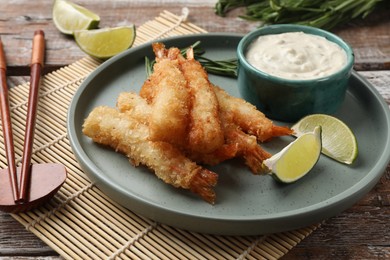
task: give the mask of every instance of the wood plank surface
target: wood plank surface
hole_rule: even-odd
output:
[[[327,220],[314,232],[286,255],[284,259],[383,259],[390,258],[390,168],[388,167],[378,185],[354,206],[337,216]],[[9,67],[8,72],[9,77],[8,82],[10,87],[18,85],[28,80],[32,32],[37,29],[42,29],[46,32],[47,46],[45,72],[52,71],[86,57],[71,37],[62,34],[53,26],[51,14],[52,0],[14,0],[12,1],[1,1],[0,18],[0,34],[5,47]],[[190,12],[188,20],[210,32],[222,32],[245,33],[256,28],[259,24],[238,19],[237,15],[243,13],[242,9],[231,12],[224,18],[215,15],[213,10],[214,0],[191,1],[187,0],[114,0],[110,1],[77,0],[73,1],[92,10],[101,16],[101,27],[111,27],[133,23],[138,26],[158,16],[163,9],[179,15],[183,7],[188,7]],[[358,19],[331,30],[347,41],[354,48],[356,59],[355,68],[379,90],[388,104],[390,104],[390,1],[383,1],[378,9],[364,20]],[[8,214],[0,212],[0,259],[61,259],[58,254],[31,233],[27,231]]]
[[[61,34],[54,26],[52,20],[52,0],[19,1],[10,2],[5,11],[0,11],[0,33],[5,46],[5,50],[9,67],[9,75],[28,75],[27,65],[30,61],[31,39],[34,30],[42,28],[45,32],[47,41],[46,64],[46,72],[76,61],[85,56],[74,41],[72,37]],[[83,0],[74,1],[101,15],[100,27],[113,27],[128,24],[134,24],[138,26],[155,17],[164,9],[176,14],[180,14],[183,7],[188,7],[190,11],[188,20],[210,32],[223,32],[246,33],[258,26],[259,22],[250,22],[237,18],[237,15],[244,13],[242,9],[233,11],[223,18],[214,14],[214,1],[210,0],[194,1],[181,0],[177,1],[146,1],[138,0],[134,1],[124,0],[105,1]],[[356,59],[356,69],[360,70],[381,69],[390,69],[390,6],[389,1],[385,1],[374,13],[363,20],[359,19],[336,28],[332,31],[347,41],[354,48]]]

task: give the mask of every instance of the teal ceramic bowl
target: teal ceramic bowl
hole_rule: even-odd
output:
[[[237,54],[239,63],[238,68],[238,86],[240,93],[244,99],[253,104],[269,118],[281,121],[290,122],[295,122],[306,115],[316,113],[332,114],[336,112],[344,101],[346,91],[354,62],[354,55],[350,46],[337,36],[329,32],[317,28],[305,26],[287,24],[266,26],[251,32],[242,38],[237,48]],[[286,79],[271,75],[252,66],[246,59],[246,53],[251,43],[260,36],[275,34],[287,33],[288,32],[300,32],[324,37],[328,40],[337,44],[346,52],[347,57],[347,61],[344,67],[329,76],[313,79]]]

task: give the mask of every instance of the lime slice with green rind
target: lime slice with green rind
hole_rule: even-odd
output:
[[[75,31],[80,30],[84,30],[97,28],[100,21],[100,17],[96,14],[89,10],[81,6],[65,0],[55,0],[52,13],[53,17],[53,21],[58,30],[65,34],[72,35]]]
[[[94,57],[101,59],[106,59],[116,55],[131,47],[134,42],[136,34],[136,30],[134,25],[125,26],[99,29],[91,30],[84,30],[76,31],[74,34],[75,39],[80,48],[86,53]]]
[[[300,179],[312,170],[320,158],[322,145],[321,138],[321,127],[317,126],[314,131],[303,134],[280,151],[264,161],[262,165],[269,169],[271,175],[277,180],[284,183],[291,183]]]
[[[320,125],[322,128],[322,153],[339,162],[347,164],[352,164],[357,157],[358,153],[358,144],[355,136],[351,129],[341,120],[332,116],[324,114],[315,114],[304,117],[291,127],[295,132],[295,136],[299,137],[301,135],[307,132],[313,131],[314,127]]]

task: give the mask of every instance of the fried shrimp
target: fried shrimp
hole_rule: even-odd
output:
[[[147,125],[152,110],[150,105],[141,97],[137,94],[133,92],[123,92],[118,95],[117,106],[118,110],[122,113],[125,113],[137,120]],[[186,151],[184,150],[187,155],[193,160],[199,163],[210,165],[215,165],[229,159],[234,158],[237,154],[237,144],[224,144],[214,151],[206,154]]]
[[[188,48],[186,58],[181,53],[179,49],[174,47],[168,49],[161,43],[155,43],[151,46],[156,57],[153,72],[143,84],[139,93],[131,92],[120,93],[117,100],[117,109],[101,106],[94,109],[85,120],[82,131],[95,142],[110,147],[116,151],[126,155],[133,166],[144,165],[153,171],[157,177],[166,183],[176,187],[189,190],[198,195],[209,203],[214,204],[216,199],[214,188],[219,176],[215,173],[199,165],[215,165],[233,158],[241,158],[253,174],[259,175],[267,172],[263,165],[264,160],[270,158],[271,154],[264,150],[259,143],[277,136],[290,135],[294,132],[288,127],[277,126],[253,105],[242,99],[230,95],[223,89],[213,85],[209,80],[207,73],[202,66],[194,57],[193,48]]]
[[[263,150],[259,144],[258,144],[255,136],[245,133],[241,130],[239,126],[235,125],[232,117],[234,115],[224,111],[220,111],[221,120],[225,142],[217,149],[209,153],[202,153],[185,150],[184,151],[189,158],[198,163],[209,165],[215,165],[227,160],[237,157],[242,157],[247,165],[254,174],[263,174],[262,161],[270,157],[270,154]],[[147,102],[135,93],[131,92],[124,92],[119,95],[117,105],[120,112],[126,113],[140,121],[143,121],[150,116],[151,107],[146,103]]]
[[[242,158],[252,173],[256,175],[263,174],[267,173],[267,171],[263,166],[263,161],[271,156],[271,154],[267,152],[258,144],[255,136],[251,135],[245,133],[236,126],[231,127],[224,130],[225,135],[226,143],[212,153],[205,154],[197,153],[192,153],[189,155],[191,159],[199,163],[210,165],[216,165],[227,160],[235,158]]]
[[[210,153],[203,153],[189,152],[188,155],[189,158],[198,163],[213,166],[230,159],[237,157],[238,153],[238,144],[234,143],[224,143],[224,144],[214,151]]]
[[[263,174],[268,171],[263,167],[263,161],[271,157],[271,154],[267,152],[258,144],[255,136],[247,134],[238,128],[231,127],[225,131],[225,136],[228,143],[237,145],[237,153],[236,157],[242,157],[245,163],[249,168],[253,174]]]
[[[235,115],[227,111],[220,110],[220,114],[221,120],[223,124],[225,139],[227,144],[235,144],[237,148],[237,152],[236,157],[240,157],[244,159],[245,164],[249,167],[253,174],[262,174],[266,172],[263,166],[263,161],[271,156],[271,154],[265,151],[259,144],[257,140],[256,136],[246,133],[241,129],[241,127],[235,124],[233,118]]]
[[[83,127],[83,133],[92,139],[94,142],[109,146],[116,151],[125,154],[134,166],[142,164],[153,170],[156,176],[172,186],[190,190],[199,195],[206,201],[212,204],[215,202],[216,195],[213,189],[217,182],[218,177],[216,173],[203,168],[190,160],[181,153],[182,152],[169,143],[163,142],[154,142],[149,140],[149,134],[148,127],[125,113],[121,113],[115,109],[107,107],[101,106],[94,109],[85,120]]]
[[[220,110],[225,113],[230,114],[232,119],[232,122],[240,127],[243,131],[248,133],[257,137],[260,142],[263,142],[277,136],[291,135],[293,132],[290,128],[274,125],[272,121],[266,117],[263,113],[256,109],[256,107],[242,99],[229,95],[226,91],[217,86],[214,86],[214,90],[218,99]]]
[[[187,51],[187,59],[179,59],[180,64],[180,68],[187,82],[187,84],[191,97],[190,122],[188,138],[188,150],[198,153],[209,153],[214,151],[220,147],[224,142],[224,137],[219,116],[219,107],[217,98],[209,81],[207,73],[199,62],[194,59],[193,49],[189,48]]]
[[[152,111],[149,120],[150,139],[154,141],[162,141],[181,146],[185,145],[187,141],[187,132],[190,96],[187,86],[187,82],[179,68],[179,64],[177,59],[170,59],[177,51],[173,50],[169,51],[165,50],[164,44],[153,44],[153,48],[155,52],[157,61],[154,66],[154,72],[147,80],[142,87],[140,93],[141,97],[145,98],[152,107]]]
[[[134,118],[136,120],[146,125],[150,124],[149,123],[149,119],[152,113],[152,109],[151,107],[147,102],[147,101],[134,92],[123,92],[119,94],[117,101],[117,107],[120,112],[130,114],[130,116]]]

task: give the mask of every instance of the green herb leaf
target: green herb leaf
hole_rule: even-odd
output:
[[[340,24],[347,22],[352,19],[359,17],[365,18],[368,14],[372,12],[375,7],[381,0],[297,0],[219,0],[215,6],[215,12],[217,15],[224,16],[230,11],[239,7],[246,7],[246,14],[239,17],[253,21],[261,21],[267,24],[296,23],[326,29],[328,30]]]
[[[198,41],[193,44],[190,47],[192,47],[194,52],[194,58],[200,62],[207,72],[212,74],[231,77],[237,77],[237,66],[238,62],[237,59],[217,60],[212,60],[203,56],[204,52],[200,47],[201,42]],[[145,65],[147,77],[149,77],[153,72],[153,67],[155,63],[155,60],[151,60],[147,57],[145,57]],[[186,58],[186,52],[189,47],[188,47],[180,50],[182,55]]]

